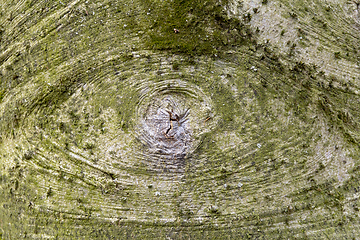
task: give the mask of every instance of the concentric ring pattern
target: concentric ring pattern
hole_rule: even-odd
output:
[[[290,54],[278,51],[268,43],[257,43],[256,37],[262,29],[241,32],[234,24],[244,21],[244,29],[252,18],[246,13],[239,21],[230,15],[241,12],[239,1],[225,9],[226,18],[219,14],[204,16],[221,22],[210,27],[234,27],[234,29],[201,29],[194,40],[202,42],[191,45],[193,40],[179,25],[168,32],[152,13],[162,13],[162,9],[145,8],[150,1],[51,1],[44,1],[3,1],[7,10],[0,17],[0,239],[32,238],[100,239],[107,238],[195,239],[252,238],[259,239],[294,238],[356,238],[359,231],[359,110],[360,103],[359,70],[353,53],[323,53],[333,58],[321,68],[298,59],[296,49],[306,45],[324,44],[324,51],[338,43],[318,20],[310,34],[306,34],[307,29],[297,30],[301,36],[297,48],[289,43]],[[303,10],[288,16],[290,4],[281,3],[288,23],[301,21],[304,27],[312,12]],[[274,11],[268,16],[279,16],[273,1],[258,2],[251,14],[261,14],[264,10]],[[337,19],[331,27],[348,25],[349,18],[345,18],[334,8],[329,8],[322,13]],[[195,9],[204,9],[200,5],[185,14],[184,24],[196,23]],[[217,11],[221,6],[210,7],[215,1],[193,1],[197,4],[203,3],[208,11]],[[206,43],[206,53],[192,53],[190,47]],[[351,42],[345,48],[359,46],[357,34],[352,28]],[[156,44],[166,44],[162,48],[147,44],[148,34]],[[335,62],[345,66],[346,74],[341,73]],[[320,39],[315,36],[320,28],[326,34]],[[274,33],[280,40],[289,33],[280,33]],[[182,40],[180,49],[175,47],[178,40]],[[185,1],[171,1],[172,6]],[[331,45],[315,41],[331,41]],[[242,40],[230,38],[241,35]]]
[[[212,125],[214,125],[214,121],[210,124],[205,122],[215,115],[212,105],[211,99],[207,96],[195,85],[191,84],[179,79],[167,79],[154,81],[154,80],[147,79],[136,85],[137,90],[140,94],[136,109],[136,121],[135,132],[142,143],[146,145],[145,155],[146,161],[151,162],[156,166],[161,159],[166,160],[166,166],[169,168],[184,165],[184,159],[187,154],[192,152],[198,145],[203,134],[210,131]]]

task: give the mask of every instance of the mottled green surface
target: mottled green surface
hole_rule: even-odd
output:
[[[0,239],[236,239],[355,239],[359,236],[360,146],[360,54],[360,21],[359,4],[355,1],[200,1],[152,1],[148,0],[120,1],[45,1],[0,1]],[[185,123],[167,119],[166,110],[180,114],[190,110]],[[156,120],[172,125],[153,134]],[[186,141],[174,135],[186,132]]]

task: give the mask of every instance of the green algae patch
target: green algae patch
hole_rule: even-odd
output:
[[[143,19],[147,24],[145,32],[147,36],[145,36],[147,46],[153,49],[168,50],[189,55],[216,54],[225,46],[243,44],[251,38],[251,32],[244,20],[230,17],[227,8],[231,1],[223,1],[213,0],[211,1],[141,1],[147,16]]]

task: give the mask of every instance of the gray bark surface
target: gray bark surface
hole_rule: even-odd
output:
[[[360,125],[360,17],[358,1],[321,1],[231,0],[187,1],[131,0],[115,1],[57,0],[23,1],[1,0],[0,27],[0,239],[308,239],[355,239],[359,237]]]

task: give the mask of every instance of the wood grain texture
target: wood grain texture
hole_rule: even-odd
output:
[[[0,239],[294,239],[355,239],[359,236],[360,104],[359,30],[360,26],[359,3],[355,1],[254,1],[200,1],[163,1],[137,0],[131,1],[39,0],[10,1],[0,0]]]

